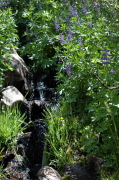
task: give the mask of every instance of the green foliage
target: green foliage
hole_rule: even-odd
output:
[[[102,171],[101,174],[101,175],[99,180],[115,180],[119,178],[119,175],[118,168],[116,172],[109,173],[109,172]]]
[[[88,9],[83,2],[74,4],[73,8],[70,7],[70,13],[68,8],[69,4],[64,7],[65,15],[70,17],[70,22],[66,27],[63,21],[60,23],[63,32],[62,41],[62,51],[60,55],[61,62],[58,69],[57,78],[61,83],[58,89],[61,94],[65,96],[65,101],[71,105],[74,112],[79,112],[79,116],[82,116],[81,122],[82,134],[81,139],[83,148],[87,153],[87,155],[94,154],[105,159],[106,161],[105,166],[118,167],[118,136],[119,138],[118,129],[118,90],[110,90],[106,87],[114,86],[118,86],[118,69],[119,65],[117,60],[119,56],[117,50],[119,45],[118,41],[117,22],[118,8],[115,9],[115,4],[107,4],[106,1],[101,3],[99,2],[92,2],[88,5]],[[112,15],[114,15],[113,26],[112,25]],[[99,138],[102,138],[102,143],[101,145]],[[56,49],[60,53],[60,47]],[[79,20],[80,15],[80,21],[78,25],[77,24]],[[79,12],[79,16],[75,15]],[[70,16],[71,12],[72,16]]]
[[[2,75],[3,77],[3,72],[8,69],[10,69],[11,71],[12,68],[10,64],[11,58],[9,56],[10,51],[11,53],[11,48],[16,47],[17,47],[18,43],[18,37],[16,33],[17,33],[15,21],[13,17],[13,16],[12,12],[10,8],[4,9],[3,7],[2,11],[0,8],[0,87],[2,84],[3,79]],[[7,62],[3,59],[6,57],[7,57]]]
[[[13,146],[15,142],[15,138],[24,131],[26,127],[24,119],[25,119],[25,114],[21,115],[20,111],[19,111],[17,106],[16,106],[13,108],[12,108],[8,106],[4,107],[2,107],[0,118],[0,148],[2,151],[2,148],[7,147],[7,148],[11,148]]]
[[[118,88],[114,89],[110,87],[118,87],[119,55],[119,34],[118,30],[119,26],[118,22],[119,8],[119,4],[117,0],[108,0],[101,1],[85,0],[81,1],[75,0],[66,1],[46,0],[32,0],[34,1],[26,0],[17,1],[10,0],[10,10],[5,6],[0,12],[1,17],[0,22],[0,29],[1,39],[0,43],[1,51],[0,58],[8,53],[17,40],[15,22],[18,27],[18,34],[21,42],[19,51],[23,57],[27,55],[30,60],[31,68],[35,71],[43,67],[46,71],[52,67],[57,71],[56,78],[59,84],[57,89],[62,97],[64,98],[63,105],[58,107],[47,114],[48,132],[47,138],[48,140],[48,159],[51,160],[51,164],[58,166],[58,167],[68,163],[74,162],[72,154],[67,155],[67,149],[70,148],[74,150],[74,146],[79,146],[79,140],[80,138],[80,143],[81,149],[85,151],[87,155],[94,154],[106,160],[105,166],[112,167],[118,167],[119,153],[119,135],[118,130],[119,126],[118,119],[119,115],[118,111],[119,105]],[[1,61],[0,68],[0,75],[2,75],[3,71],[11,67],[7,64]],[[78,133],[83,135],[79,138]]]
[[[118,26],[119,5],[117,1],[94,1],[90,0],[86,1],[63,1],[45,0],[37,1],[35,0],[30,2],[24,10],[16,14],[22,19],[22,23],[25,30],[22,34],[26,38],[20,51],[24,56],[26,53],[31,60],[31,68],[35,71],[41,67],[46,69],[50,67],[56,67],[57,73],[56,79],[59,83],[58,90],[60,94],[64,97],[66,106],[71,108],[67,109],[68,115],[63,123],[66,124],[63,129],[58,128],[59,126],[59,118],[63,114],[57,115],[57,111],[50,112],[54,114],[52,118],[50,114],[50,116],[52,127],[48,123],[49,129],[58,129],[59,132],[62,130],[64,134],[67,134],[67,121],[69,124],[69,114],[77,114],[80,118],[80,131],[82,135],[81,139],[82,143],[82,147],[88,154],[96,154],[106,160],[108,166],[118,166],[117,160],[118,158],[118,105],[118,90],[109,90],[110,87],[118,86],[118,71],[119,63],[118,59],[119,55],[118,50],[119,46],[118,37],[119,39]],[[52,139],[51,143],[52,151],[58,159],[58,151],[55,147]],[[63,158],[66,149],[61,152]],[[102,138],[102,144],[100,144],[99,136]],[[59,139],[58,139],[56,144],[61,143]],[[58,118],[54,119],[55,113]],[[22,1],[20,9],[24,4]],[[55,138],[53,134],[51,139]],[[55,145],[59,148],[60,145]],[[60,157],[60,159],[61,163],[63,163]],[[60,126],[64,127],[61,123]],[[50,134],[53,130],[49,131]]]
[[[36,61],[35,67],[41,66],[48,67],[48,63],[44,50],[47,44],[51,45],[48,47],[50,53],[50,47],[52,47],[55,51],[55,59],[51,59],[51,64],[58,62],[57,67],[57,75],[56,79],[61,83],[58,87],[59,93],[64,97],[66,106],[70,107],[68,114],[78,113],[79,118],[80,117],[81,127],[80,131],[82,135],[81,139],[82,143],[82,147],[88,154],[95,154],[107,160],[105,166],[118,167],[118,125],[118,90],[109,90],[110,87],[118,86],[118,69],[119,64],[118,59],[119,56],[118,51],[119,44],[118,40],[119,36],[117,29],[118,26],[117,19],[119,11],[117,2],[114,3],[105,1],[101,2],[87,1],[87,7],[84,1],[80,2],[75,1],[73,4],[68,0],[65,4],[52,1],[48,1],[49,5],[48,7],[46,1],[40,3],[44,6],[40,11],[36,12],[36,7],[32,8],[25,12],[24,17],[29,19],[31,22],[29,25],[31,38],[33,38],[35,32],[37,32],[37,38],[33,43],[27,44],[25,48],[29,47],[33,49],[32,56]],[[53,30],[53,24],[56,20],[59,25],[57,31]],[[55,42],[51,44],[47,42],[49,37]],[[56,124],[54,129],[58,129],[58,124]],[[43,52],[40,58],[40,56],[38,51]],[[102,139],[102,144],[100,144],[100,136]],[[49,129],[53,129],[48,123]],[[54,147],[52,151],[57,153]],[[52,122],[57,121],[51,118]],[[37,14],[33,14],[34,10]],[[41,58],[45,56],[45,59]],[[38,53],[33,53],[37,51]],[[67,121],[66,126],[67,128]]]
[[[22,19],[26,21],[27,23],[25,27],[25,30],[23,35],[26,39],[25,44],[21,49],[21,53],[24,55],[26,55],[26,53],[31,60],[31,66],[34,71],[36,71],[39,67],[44,68],[46,68],[55,65],[56,63],[55,51],[53,43],[54,43],[55,40],[57,43],[57,37],[54,31],[54,18],[56,11],[58,7],[58,3],[53,1],[37,1],[33,0],[35,1],[30,2],[29,6],[22,13]]]
[[[3,179],[7,179],[7,175],[3,170],[3,166],[1,164],[0,166],[0,178]]]

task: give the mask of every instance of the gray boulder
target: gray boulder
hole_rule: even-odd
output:
[[[32,73],[31,73],[29,68],[28,67],[25,63],[23,59],[18,55],[15,49],[13,49],[13,53],[12,53],[9,55],[12,59],[10,63],[11,63],[13,70],[8,70],[4,72],[5,83],[3,84],[8,85],[12,85],[16,87],[22,94],[25,94],[27,92],[32,92],[33,88],[32,75]],[[8,62],[7,57],[4,57],[4,61],[7,63]]]
[[[65,174],[74,179],[75,180],[91,180],[91,178],[87,171],[86,170],[86,169],[77,164],[69,164],[71,165],[67,165],[64,170],[64,174]]]
[[[62,179],[58,172],[54,169],[53,168],[48,166],[45,166],[39,170],[37,174],[37,179],[40,180],[62,180]]]
[[[18,89],[13,86],[9,86],[7,87],[2,89],[2,93],[1,91],[2,96],[1,101],[2,103],[7,105],[10,106],[11,106],[15,103],[21,101],[25,101],[26,102],[25,98],[24,97],[18,90]]]

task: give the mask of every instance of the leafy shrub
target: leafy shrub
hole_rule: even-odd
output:
[[[81,131],[82,135],[81,139],[82,141],[82,145],[87,153],[87,155],[94,154],[100,156],[106,160],[105,166],[118,167],[118,139],[119,135],[117,130],[119,125],[118,122],[118,70],[119,63],[118,60],[119,55],[117,49],[119,45],[118,41],[117,24],[118,11],[118,7],[117,2],[115,4],[107,1],[102,2],[98,1],[96,3],[93,1],[87,1],[86,5],[84,1],[80,2],[76,1],[72,3],[69,1],[64,1],[67,3],[62,3],[57,5],[58,9],[56,8],[54,12],[58,11],[57,13],[59,17],[53,15],[54,19],[57,37],[57,42],[60,44],[53,43],[53,46],[56,52],[55,57],[57,57],[58,62],[57,67],[57,80],[61,82],[58,88],[61,95],[64,96],[66,105],[71,106],[69,113],[78,113],[79,117],[81,117]],[[52,23],[52,18],[49,17],[47,22],[49,26],[49,18]],[[101,145],[99,139],[100,135],[102,139],[102,143]],[[50,34],[49,31],[44,31]],[[112,16],[114,17],[112,21]]]
[[[3,77],[3,72],[8,69],[12,70],[12,68],[10,64],[11,58],[9,56],[10,53],[12,48],[15,47],[17,47],[18,43],[18,39],[16,27],[15,20],[14,20],[12,12],[10,8],[1,7],[0,10],[0,50],[1,48],[0,53],[0,60],[1,58],[0,63],[0,86],[2,85]],[[6,62],[5,63],[4,59],[6,56],[8,61]]]

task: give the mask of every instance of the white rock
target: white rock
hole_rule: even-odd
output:
[[[62,180],[61,176],[59,174],[56,170],[51,167],[47,166],[44,166],[44,167],[40,169],[37,175],[37,179],[40,180]]]
[[[7,105],[12,106],[15,102],[22,101],[26,101],[24,97],[18,90],[18,89],[13,86],[9,86],[7,87],[2,89],[2,97],[1,102],[2,102]]]

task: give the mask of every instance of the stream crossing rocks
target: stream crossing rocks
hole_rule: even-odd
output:
[[[45,167],[41,168],[37,174],[37,180],[62,180],[61,176],[60,175],[56,170],[51,167],[47,166],[43,166]]]

